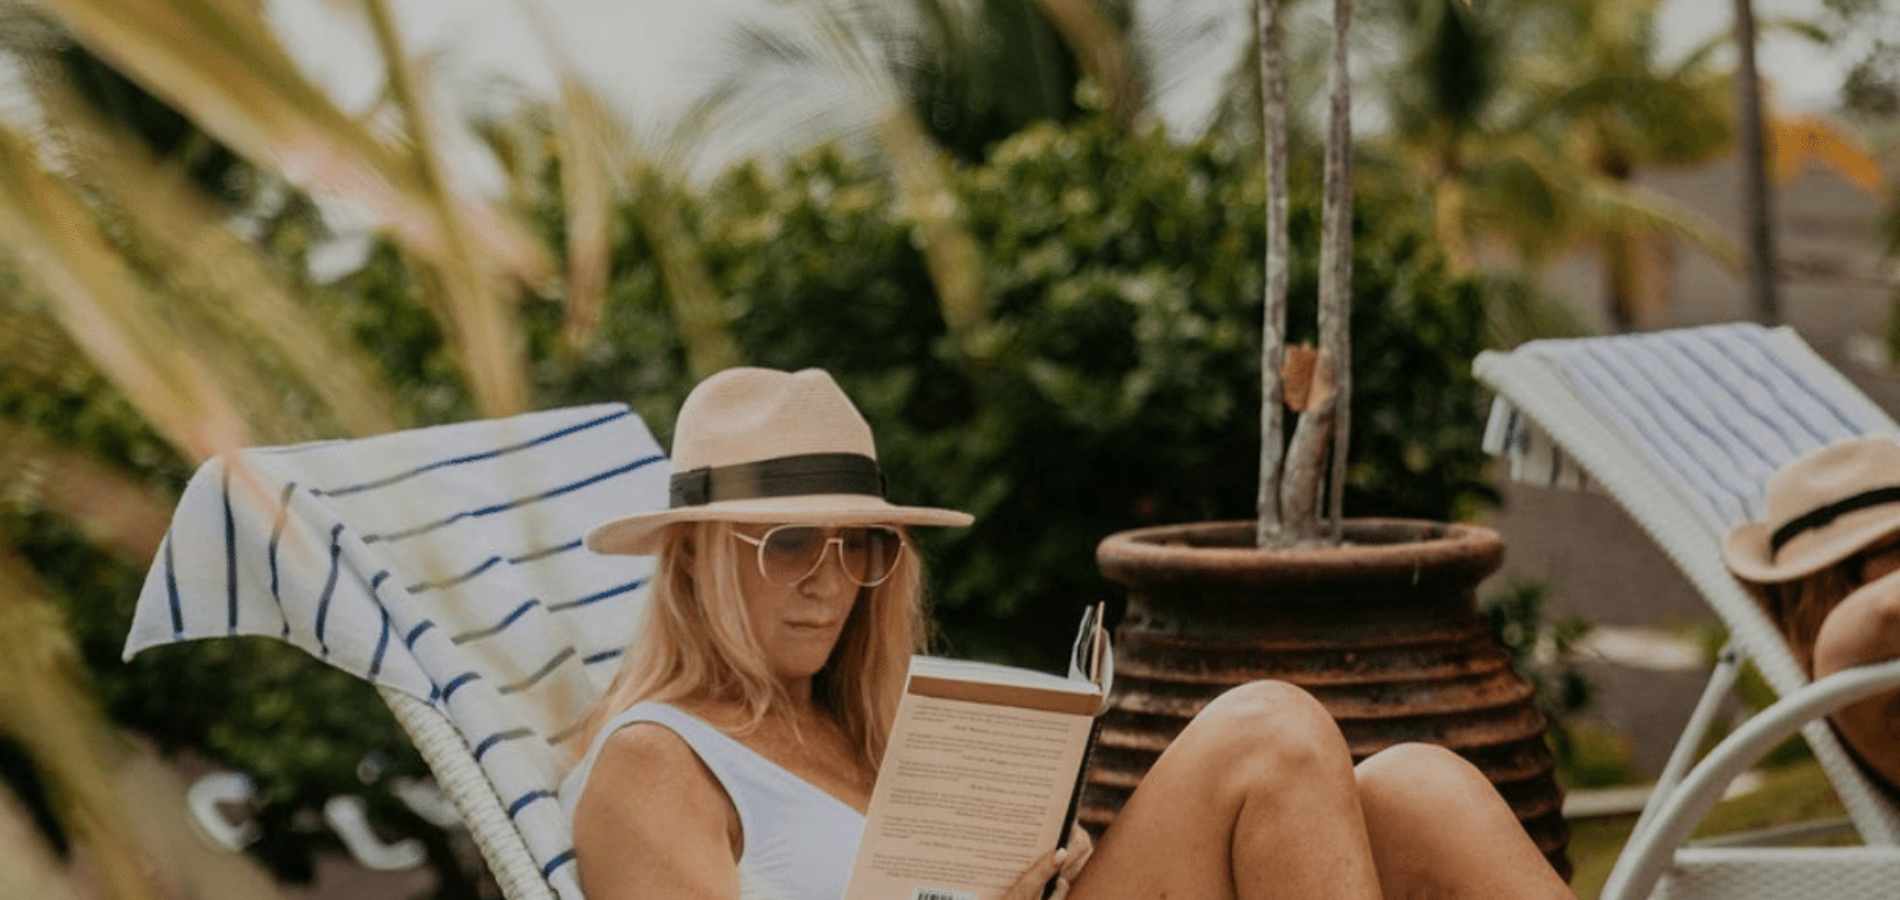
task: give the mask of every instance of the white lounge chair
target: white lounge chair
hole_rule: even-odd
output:
[[[209,460],[189,483],[140,596],[125,655],[159,644],[244,634],[281,639],[374,684],[460,813],[506,897],[516,900],[580,900],[569,826],[553,795],[561,769],[558,747],[573,734],[583,708],[603,690],[643,608],[651,558],[596,556],[579,547],[585,528],[615,514],[665,505],[670,464],[642,422],[622,405],[562,409],[351,440],[242,451],[238,465]]]
[[[1497,393],[1484,441],[1489,451],[1507,456],[1514,477],[1550,485],[1599,490],[1619,503],[1695,585],[1727,627],[1731,639],[1601,895],[1608,900],[1639,898],[1892,898],[1900,894],[1900,810],[1849,758],[1824,717],[1854,700],[1900,686],[1900,661],[1870,666],[1809,683],[1778,630],[1723,565],[1720,540],[1732,525],[1759,515],[1765,481],[1776,468],[1808,449],[1855,435],[1896,433],[1896,423],[1789,330],[1736,324],[1613,337],[1531,342],[1509,353],[1487,352],[1474,362],[1477,378]],[[1683,844],[1733,778],[1796,731],[1805,738],[1837,792],[1865,846],[1825,848]],[[1695,756],[1745,660],[1753,662],[1781,699],[1754,716],[1697,763]]]

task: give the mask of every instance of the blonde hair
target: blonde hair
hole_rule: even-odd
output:
[[[610,718],[639,701],[713,701],[738,703],[747,713],[738,733],[749,732],[789,701],[782,684],[770,672],[747,615],[737,566],[749,562],[750,546],[739,552],[730,522],[703,522],[672,525],[663,537],[646,616],[608,689],[591,707],[567,747],[570,763],[578,760]],[[906,547],[893,574],[876,588],[862,588],[829,659],[812,680],[813,702],[835,718],[868,768],[874,772],[880,763],[912,653],[921,651],[929,643],[922,564],[909,535],[900,528]]]

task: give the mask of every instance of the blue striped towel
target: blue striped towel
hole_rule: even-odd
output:
[[[1534,341],[1514,350],[1512,356],[1528,356],[1559,376],[1598,422],[1606,423],[1643,457],[1644,463],[1681,491],[1685,501],[1713,533],[1721,534],[1737,523],[1761,518],[1765,484],[1772,473],[1805,452],[1854,436],[1895,432],[1895,423],[1789,329],[1737,323],[1611,337]],[[1517,409],[1506,397],[1495,399],[1484,441],[1485,450],[1508,458],[1512,477],[1560,487],[1590,488],[1589,476],[1530,417],[1551,411]]]
[[[644,423],[623,405],[600,405],[406,431],[376,437],[244,450],[237,466],[218,458],[205,463],[187,486],[138,601],[124,657],[156,645],[210,637],[261,635],[286,641],[340,669],[424,700],[446,714],[462,733],[558,896],[578,899],[568,825],[551,794],[560,773],[554,746],[573,732],[586,705],[603,690],[638,622],[653,559],[595,555],[580,546],[585,529],[614,515],[665,506],[670,465]]]

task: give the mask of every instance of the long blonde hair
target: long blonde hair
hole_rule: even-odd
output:
[[[570,762],[578,760],[611,717],[642,700],[737,702],[747,713],[738,733],[750,732],[790,699],[769,670],[746,613],[737,566],[747,560],[735,547],[730,522],[701,522],[672,525],[663,537],[648,610],[610,686],[592,706],[567,747]],[[912,653],[922,651],[929,639],[921,560],[907,532],[903,535],[906,547],[892,576],[875,588],[862,588],[829,659],[813,679],[813,701],[837,720],[868,770],[875,771],[881,760]]]

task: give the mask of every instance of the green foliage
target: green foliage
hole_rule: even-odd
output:
[[[744,168],[679,203],[681,220],[697,234],[734,335],[751,364],[831,369],[875,428],[895,501],[966,508],[979,516],[974,529],[921,534],[949,652],[1053,667],[1077,606],[1111,592],[1093,566],[1094,545],[1112,531],[1155,523],[1251,516],[1257,463],[1263,183],[1254,155],[1218,140],[1184,145],[1094,121],[1030,127],[953,176],[964,218],[983,247],[989,320],[964,348],[949,342],[912,225],[896,212],[889,183],[875,167],[821,148],[771,174]],[[141,572],[106,559],[42,510],[0,507],[0,525],[64,596],[84,654],[115,720],[172,748],[189,747],[259,778],[270,863],[281,874],[307,873],[313,850],[328,844],[305,820],[328,794],[365,791],[358,763],[369,754],[385,759],[383,777],[419,771],[419,763],[366,686],[272,641],[209,641],[118,661]],[[1364,195],[1358,202],[1354,289],[1355,423],[1348,514],[1460,518],[1494,498],[1482,472],[1480,395],[1468,367],[1485,340],[1484,285],[1448,275],[1428,241],[1392,214],[1397,198]],[[540,406],[628,400],[664,440],[691,382],[658,267],[631,208],[619,209],[607,305],[594,342],[575,350],[560,343],[560,304],[529,298],[521,308]],[[360,272],[308,293],[380,360],[417,423],[464,419],[473,409],[435,321],[424,311],[422,277],[393,250],[381,247]],[[0,375],[0,411],[178,490],[189,472],[97,377],[52,388]],[[1317,192],[1302,192],[1292,202],[1292,337],[1311,340],[1318,242]],[[376,790],[378,822],[440,842]],[[270,239],[294,264],[305,235],[294,218]],[[559,245],[562,216],[549,205],[535,217]]]

